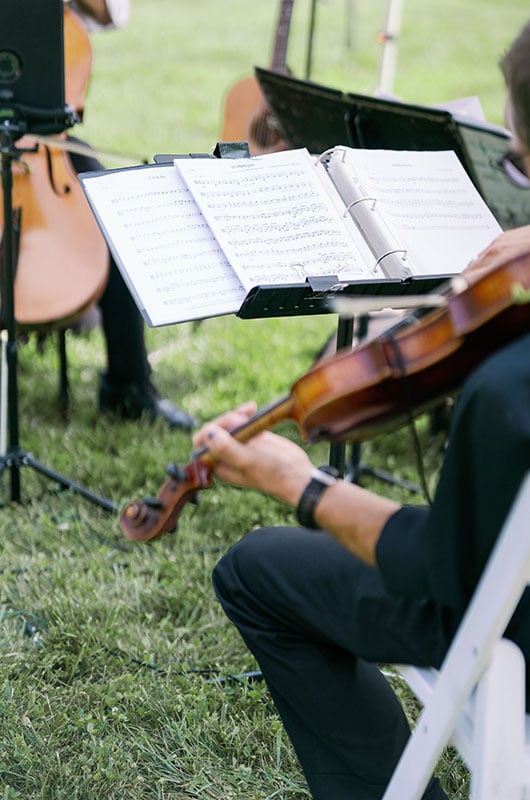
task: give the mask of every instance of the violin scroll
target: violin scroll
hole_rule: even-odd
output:
[[[211,463],[205,458],[193,460],[188,466],[181,468],[171,463],[167,469],[169,477],[164,484],[157,498],[148,498],[138,501],[132,501],[125,506],[120,515],[120,524],[125,537],[137,542],[145,542],[159,537],[176,529],[177,519],[183,507],[189,502],[198,504],[198,491],[210,487],[212,482],[211,477],[212,472]]]

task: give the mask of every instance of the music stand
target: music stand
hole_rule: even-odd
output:
[[[0,143],[3,207],[2,268],[2,324],[8,336],[2,343],[2,366],[5,351],[7,377],[2,382],[2,389],[7,391],[6,418],[8,433],[0,432],[0,441],[7,444],[5,451],[0,454],[0,476],[6,468],[10,470],[12,501],[20,502],[20,469],[27,465],[65,488],[73,490],[108,511],[117,511],[117,506],[42,464],[20,446],[19,431],[17,370],[18,366],[14,290],[17,255],[14,226],[13,191],[13,162],[27,152],[34,152],[35,148],[16,147],[16,142],[27,134],[51,134],[63,132],[78,121],[76,112],[65,105],[64,84],[63,0],[2,0],[0,7]]]
[[[256,67],[255,73],[263,93],[278,123],[283,138],[294,147],[302,147],[319,154],[339,144],[357,148],[399,150],[454,150],[476,187],[502,227],[507,229],[527,224],[530,217],[530,192],[514,185],[499,165],[502,157],[511,148],[511,136],[505,129],[453,114],[448,110],[417,105],[394,100],[340,91],[314,82]],[[361,474],[371,474],[388,482],[388,476],[362,464],[359,459],[360,445],[353,445],[352,470],[355,481]],[[417,283],[415,289],[417,293],[428,292],[431,287]],[[372,287],[379,293],[381,287]]]
[[[448,112],[423,108],[365,96],[350,94],[269,70],[255,67],[256,78],[287,142],[294,147],[305,147],[311,152],[320,154],[338,144],[364,148],[441,150],[456,149],[460,159],[465,158],[463,149],[455,140],[453,118]],[[431,276],[427,278],[413,278],[403,282],[384,280],[380,281],[352,283],[343,290],[345,295],[400,295],[406,293],[422,294],[431,292],[445,280],[448,276]],[[414,493],[421,492],[419,487],[361,462],[361,443],[353,443],[348,478],[359,484],[362,477],[368,475]],[[367,318],[362,316],[357,320],[339,320],[337,335],[337,348],[352,346],[355,321],[358,338],[362,339],[367,332]],[[346,466],[345,446],[331,445],[330,462],[343,473]]]
[[[511,148],[511,136],[505,129],[453,114],[447,110],[341,91],[308,81],[256,67],[256,76],[265,97],[282,131],[282,137],[294,147],[305,147],[311,152],[319,154],[339,144],[356,148],[398,150],[454,150],[476,187],[502,227],[507,229],[527,224],[530,217],[530,192],[513,184],[499,165],[500,159]]]

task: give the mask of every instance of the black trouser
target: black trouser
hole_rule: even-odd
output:
[[[447,648],[439,609],[431,602],[398,598],[387,593],[379,573],[360,562],[327,534],[301,529],[276,528],[252,532],[232,548],[216,566],[213,577],[215,591],[228,617],[234,622],[260,666],[285,727],[293,743],[315,800],[375,800],[381,798],[409,735],[409,728],[400,703],[376,664],[381,662],[439,666]],[[446,798],[437,780],[432,779],[424,796],[430,800]]]
[[[109,276],[107,284],[98,302],[101,313],[102,328],[105,337],[107,354],[107,374],[110,382],[119,385],[126,385],[130,383],[144,384],[148,381],[150,373],[145,344],[143,319],[112,257],[109,252]],[[76,174],[104,169],[95,157],[76,153],[68,153]]]

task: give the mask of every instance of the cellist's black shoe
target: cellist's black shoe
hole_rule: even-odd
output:
[[[161,419],[171,428],[189,431],[198,425],[197,420],[186,412],[173,405],[169,400],[161,398],[150,382],[141,383],[115,384],[103,374],[100,386],[99,395],[99,408],[101,412],[114,414],[125,420],[138,420],[145,418],[150,420]]]

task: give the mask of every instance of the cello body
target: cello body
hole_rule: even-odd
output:
[[[13,209],[19,209],[19,230],[15,231],[18,253],[14,283],[15,317],[18,326],[23,329],[61,327],[82,313],[98,299],[106,283],[108,272],[108,250],[65,151],[39,146],[38,152],[25,154],[23,159],[13,165]],[[19,144],[25,143],[26,136]]]

